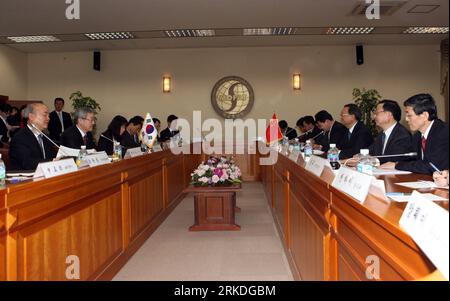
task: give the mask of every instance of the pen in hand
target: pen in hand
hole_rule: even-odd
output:
[[[430,166],[437,172],[441,175],[442,175],[442,171],[439,170],[433,163],[429,162]]]

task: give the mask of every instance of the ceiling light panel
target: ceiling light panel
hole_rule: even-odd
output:
[[[249,28],[243,29],[243,35],[247,36],[256,35],[290,35],[295,34],[296,30],[296,28],[290,27],[276,27],[274,28]]]
[[[104,33],[89,33],[85,34],[85,36],[92,40],[111,40],[130,39],[134,39],[134,35],[130,32],[108,32]]]
[[[198,37],[208,37],[215,36],[215,30],[207,29],[199,29],[195,30],[187,29],[178,29],[174,30],[167,30],[165,31],[165,35],[170,38],[179,38]]]
[[[59,39],[54,36],[16,36],[6,38],[17,43],[27,43],[46,42],[56,42],[61,40]]]
[[[370,34],[374,29],[374,27],[331,27],[327,29],[326,34],[333,35],[353,35],[366,34]]]
[[[449,27],[409,27],[403,32],[406,34],[448,34],[449,32]]]

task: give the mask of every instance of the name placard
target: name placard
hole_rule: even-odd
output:
[[[125,159],[130,158],[139,157],[137,156],[142,156],[144,154],[139,146],[135,148],[131,148],[127,150],[124,157]]]
[[[49,162],[39,163],[35,172],[33,178],[37,178],[42,177],[49,178],[77,171],[78,169],[73,159],[66,159],[62,160],[53,161]]]
[[[305,168],[307,170],[319,177],[320,177],[323,171],[326,166],[330,168],[331,170],[331,166],[327,160],[323,158],[316,156],[313,155],[309,160],[306,165]]]
[[[85,161],[89,167],[93,167],[110,163],[110,160],[107,154],[103,151],[104,152],[99,152],[94,154],[88,155],[85,157],[83,161]]]
[[[369,175],[365,174],[359,172],[346,167],[341,167],[338,172],[332,183],[332,186],[346,193],[362,203],[364,202],[368,194],[372,181],[373,177]]]
[[[406,207],[399,222],[401,227],[408,233],[447,280],[449,280],[449,212],[426,198],[416,191],[413,191],[411,198]]]
[[[301,152],[297,149],[293,149],[291,153],[289,155],[289,159],[295,162],[297,162],[300,156]]]

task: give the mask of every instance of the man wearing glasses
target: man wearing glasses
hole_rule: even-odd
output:
[[[401,109],[397,102],[390,100],[382,100],[377,105],[376,110],[373,114],[373,118],[377,126],[381,128],[382,132],[378,134],[373,144],[369,148],[370,155],[374,156],[403,154],[415,151],[412,146],[412,137],[409,131],[404,126],[399,123],[401,119]],[[381,164],[391,161],[392,162],[410,160],[412,157],[400,156],[398,157],[379,158]]]
[[[82,145],[85,145],[87,149],[95,149],[95,144],[93,138],[92,132],[95,122],[94,111],[89,108],[80,108],[75,111],[74,115],[74,119],[75,125],[69,128],[61,134],[61,145],[71,148],[80,149]]]
[[[360,110],[357,105],[351,103],[344,106],[341,112],[341,121],[348,130],[346,138],[344,135],[345,142],[343,146],[339,155],[339,158],[342,159],[350,158],[359,153],[361,149],[365,149],[369,147],[372,143],[373,139],[372,135],[367,127],[361,122],[362,114]]]
[[[412,161],[390,162],[384,163],[380,168],[402,170],[431,175],[436,171],[441,174],[443,170],[448,170],[449,166],[449,131],[448,124],[438,119],[436,105],[432,96],[428,94],[418,94],[407,99],[404,103],[406,116],[406,120],[411,130],[416,132],[412,138],[412,144],[417,155]]]

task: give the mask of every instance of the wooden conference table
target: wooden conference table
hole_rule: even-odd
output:
[[[83,170],[49,179],[32,180],[15,184],[8,184],[0,190],[0,280],[66,280],[66,270],[71,262],[66,260],[72,255],[78,256],[80,267],[80,280],[110,280],[170,213],[184,197],[183,190],[189,185],[190,174],[206,155],[174,155],[169,150]],[[234,156],[243,173],[244,180],[262,181],[271,208],[280,231],[283,243],[296,279],[313,280],[365,280],[365,258],[371,254],[379,256],[381,263],[381,280],[416,279],[432,272],[435,268],[406,233],[397,224],[405,204],[387,204],[370,195],[363,205],[331,187],[331,175],[326,172],[319,178],[305,170],[302,162],[295,163],[281,154],[275,166],[259,166],[260,154],[244,154]],[[427,177],[418,175],[385,178],[388,191],[401,191],[392,183]],[[445,197],[449,192],[442,191]],[[443,205],[448,209],[448,203]]]

